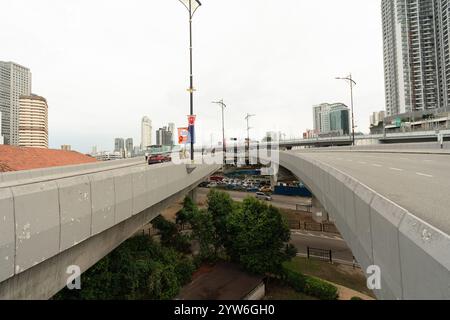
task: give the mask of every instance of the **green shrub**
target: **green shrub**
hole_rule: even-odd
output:
[[[299,273],[289,270],[285,269],[284,272],[283,279],[285,284],[288,285],[298,292],[304,292],[306,283],[306,277],[303,275]]]
[[[322,300],[338,300],[338,291],[336,287],[322,280],[316,278],[310,277],[306,277],[305,289],[304,293],[318,298]]]
[[[350,299],[352,300],[364,300],[362,298],[355,296]]]

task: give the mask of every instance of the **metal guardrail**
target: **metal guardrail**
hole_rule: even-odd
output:
[[[311,204],[307,205],[303,204],[296,204],[296,211],[300,211],[305,212],[312,213],[312,206]]]
[[[295,220],[290,220],[288,221],[290,229],[295,230],[299,230],[312,231],[330,233],[336,234],[340,234],[339,230],[337,228],[334,224],[330,223],[325,223],[307,222],[303,222]]]

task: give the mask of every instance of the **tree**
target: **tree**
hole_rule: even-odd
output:
[[[206,211],[201,210],[195,212],[194,216],[192,217],[190,221],[192,228],[192,238],[198,241],[200,246],[200,253],[202,260],[206,260],[211,262],[217,260],[218,248],[221,247],[221,243],[216,231],[212,215]]]
[[[173,249],[162,246],[148,237],[139,236],[130,239],[82,275],[82,290],[70,291],[66,289],[60,292],[55,298],[61,300],[73,299],[78,300],[107,300],[111,299],[118,300],[167,299],[174,299],[181,287],[189,281],[194,269],[194,265],[192,261]]]
[[[186,254],[190,253],[191,244],[190,246],[188,237],[181,234],[178,229],[177,225],[167,220],[163,216],[159,216],[152,221],[153,228],[154,227],[160,231],[161,239],[161,244],[168,247],[173,248],[178,251]]]
[[[229,194],[212,189],[209,193],[207,197],[207,203],[208,207],[207,211],[212,217],[215,230],[221,244],[225,246],[229,243],[227,227],[227,220],[228,216],[232,213],[235,208],[234,203]]]
[[[286,223],[283,219],[278,209],[261,202],[253,198],[247,198],[239,208],[231,213],[227,220],[227,227],[229,234],[230,243],[226,248],[228,253],[233,260],[239,263],[248,271],[259,274],[272,273],[277,274],[281,272],[282,268],[282,263],[291,259],[296,252],[294,248],[287,244],[290,239],[290,231]]]
[[[183,208],[177,213],[176,222],[176,223],[182,225],[188,223],[192,218],[198,209],[191,197],[187,196],[186,196],[183,202]]]

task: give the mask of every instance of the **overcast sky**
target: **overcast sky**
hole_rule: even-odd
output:
[[[349,86],[333,78],[351,73],[359,84],[355,89],[355,103],[356,123],[362,131],[368,132],[370,112],[384,110],[384,94],[380,0],[204,0],[194,19],[194,70],[196,93],[195,100],[198,140],[209,144],[212,132],[214,142],[219,141],[221,132],[220,109],[210,101],[223,98],[228,107],[226,117],[228,136],[245,136],[245,116],[247,112],[258,115],[251,120],[252,138],[260,139],[266,130],[281,130],[289,137],[300,137],[305,129],[312,128],[312,106],[324,102],[342,102],[350,105]],[[176,0],[2,0],[2,13],[0,21],[0,60],[16,62],[30,68],[33,74],[33,92],[46,97],[49,104],[50,147],[57,148],[62,144],[70,144],[78,151],[89,152],[94,144],[101,150],[112,150],[115,137],[132,137],[140,144],[140,121],[145,114],[152,119],[154,130],[173,121],[177,127],[186,125],[189,111],[188,80],[188,17],[186,9]]]

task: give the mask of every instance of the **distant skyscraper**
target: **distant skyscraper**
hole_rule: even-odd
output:
[[[19,146],[25,147],[48,148],[48,143],[49,139],[48,134],[48,106],[45,98],[35,95],[28,96],[21,96],[19,102],[20,107],[19,114]]]
[[[123,138],[116,138],[115,141],[115,147],[114,151],[117,152],[123,152],[125,149],[125,142]]]
[[[386,109],[387,117],[407,112],[418,111],[447,107],[450,101],[449,86],[450,82],[449,31],[450,7],[449,0],[382,0],[383,35],[386,102]]]
[[[330,104],[328,103],[324,103],[313,107],[313,111],[314,131],[317,134],[326,134],[331,132],[336,133],[345,134],[349,134],[349,112],[348,108],[345,104],[339,103]]]
[[[141,127],[141,149],[144,150],[148,147],[152,145],[152,124],[151,120],[147,117],[146,116],[142,118]]]
[[[329,118],[330,104],[326,103],[325,103],[313,107],[313,112],[314,130],[317,134],[319,133],[328,132],[330,129]]]
[[[15,145],[19,145],[19,113],[20,107],[19,102],[20,96],[24,95],[28,96],[31,95],[31,73],[29,69],[12,62],[4,62],[0,61],[0,111],[2,114],[2,121],[1,125],[3,134],[5,139],[5,144]]]
[[[71,145],[62,145],[61,148],[61,150],[67,151],[71,151],[72,147],[71,149]]]
[[[168,125],[168,129],[172,136],[171,139],[171,145],[174,145],[176,140],[175,137],[175,124],[173,123],[169,123]]]
[[[163,127],[156,131],[156,137],[157,141],[156,143],[157,145],[166,146],[171,146],[173,145],[172,134],[168,129],[167,127]]]
[[[381,123],[382,123],[385,117],[385,112],[383,111],[379,111],[381,112],[374,112],[370,117],[370,127],[377,126]]]
[[[332,105],[329,112],[330,132],[339,134],[340,135],[348,135],[350,132],[350,114],[349,109],[346,105],[342,104],[336,104]]]
[[[125,143],[125,145],[128,157],[129,156],[133,156],[134,152],[134,145],[133,140],[132,138],[128,138]]]

